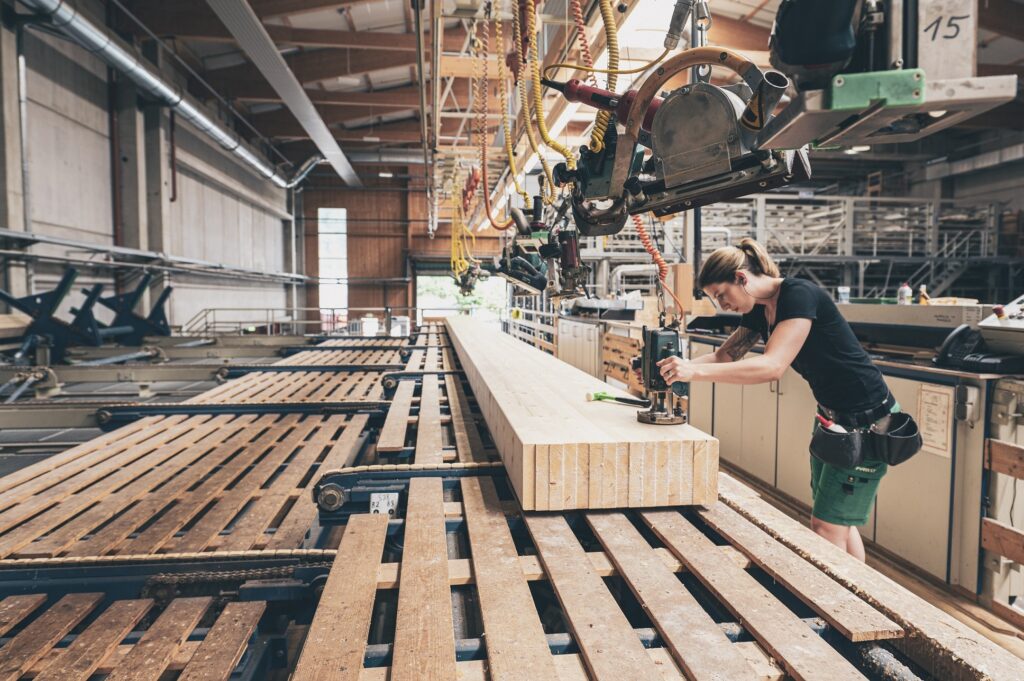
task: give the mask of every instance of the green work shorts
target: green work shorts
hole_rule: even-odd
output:
[[[854,468],[839,468],[823,462],[810,455],[812,498],[813,502],[812,515],[821,521],[844,526],[860,526],[867,523],[876,497],[878,487],[889,466],[883,461],[866,460]],[[901,411],[899,403],[893,405],[891,412],[896,413]]]

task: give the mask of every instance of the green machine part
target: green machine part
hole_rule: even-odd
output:
[[[830,90],[830,110],[863,110],[882,100],[885,107],[891,107],[921,105],[925,103],[925,73],[923,69],[906,69],[885,71],[849,74],[839,74],[833,77]]]

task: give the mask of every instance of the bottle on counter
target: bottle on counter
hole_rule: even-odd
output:
[[[908,305],[912,304],[912,300],[913,292],[908,282],[903,282],[899,288],[897,294],[897,304],[902,305]]]
[[[927,292],[925,284],[921,284],[919,288],[919,301],[918,301],[920,305],[929,305],[930,297]]]

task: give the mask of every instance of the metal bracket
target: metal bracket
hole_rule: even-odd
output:
[[[287,365],[265,364],[250,364],[248,365],[232,365],[223,367],[218,373],[219,377],[224,380],[236,378],[255,372],[279,372],[283,373],[302,372],[345,373],[356,371],[373,372],[385,372],[404,368],[403,365],[384,364],[372,365],[347,364],[341,365]]]
[[[396,513],[402,495],[407,491],[411,479],[422,477],[441,478],[444,484],[451,486],[464,477],[489,476],[504,476],[506,472],[502,462],[483,463],[453,463],[427,467],[414,464],[361,466],[325,472],[312,490],[312,498],[319,511],[319,522],[321,526],[345,524],[351,514],[372,512],[374,496],[382,500],[382,495],[396,495]]]
[[[97,421],[103,431],[110,431],[148,416],[195,415],[290,414],[313,415],[360,414],[383,417],[391,403],[378,401],[373,402],[295,403],[200,404],[127,404],[106,406],[97,411]]]

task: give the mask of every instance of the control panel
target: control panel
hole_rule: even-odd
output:
[[[993,305],[993,313],[981,321],[978,326],[987,345],[991,350],[1005,353],[1024,354],[1024,294],[1006,305]]]

